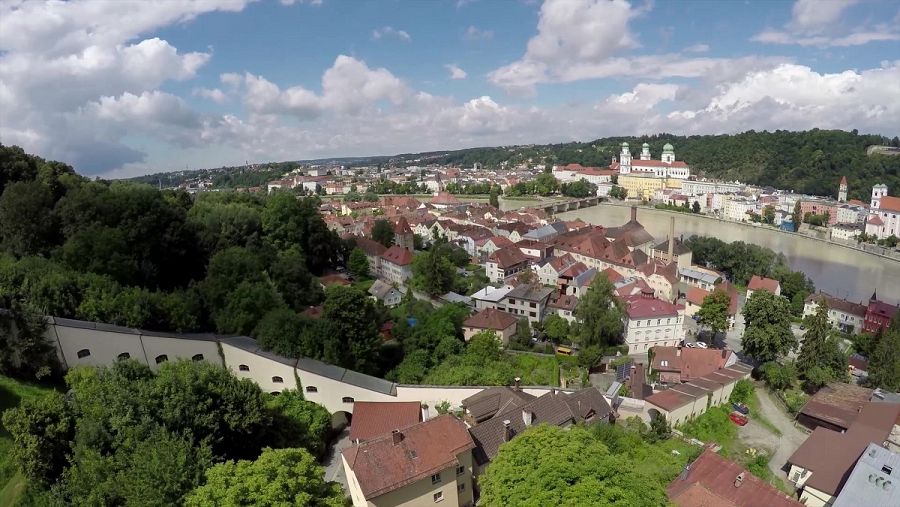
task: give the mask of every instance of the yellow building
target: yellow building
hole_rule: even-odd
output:
[[[681,189],[682,180],[675,178],[665,178],[642,174],[619,174],[617,185],[627,190],[627,198],[635,198],[649,201],[657,190],[668,189]]]

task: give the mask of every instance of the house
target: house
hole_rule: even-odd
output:
[[[887,196],[888,187],[883,184],[873,186],[870,214],[866,220],[865,231],[867,235],[874,236],[881,240],[892,236],[900,236],[900,197]]]
[[[498,414],[513,408],[518,408],[536,399],[534,395],[524,392],[518,385],[514,387],[505,386],[501,387],[491,387],[483,390],[476,394],[462,400],[461,404],[464,412],[464,418],[467,423],[472,426],[489,419]]]
[[[869,402],[873,393],[872,389],[845,383],[834,382],[820,388],[807,402],[801,409],[797,417],[797,421],[811,430],[822,427],[839,432],[846,431],[856,418],[860,410]]]
[[[385,280],[392,283],[401,284],[405,283],[412,275],[412,268],[413,254],[411,251],[394,244],[384,252],[381,257],[381,269],[380,276]]]
[[[781,288],[780,283],[776,280],[756,275],[753,275],[748,283],[746,296],[748,300],[756,290],[765,290],[776,296],[781,296]]]
[[[651,290],[645,290],[639,295],[623,298],[625,305],[625,342],[628,346],[631,353],[644,352],[655,346],[676,346],[684,339],[683,315],[674,304],[654,298]]]
[[[485,269],[488,279],[493,282],[502,282],[511,277],[528,268],[530,259],[515,246],[511,246],[499,249],[489,256],[485,264]]]
[[[349,438],[350,442],[357,443],[389,434],[394,430],[416,424],[423,421],[422,407],[419,402],[382,402],[356,401],[353,407],[353,423],[350,428]]]
[[[562,233],[567,232],[568,228],[564,222],[559,221],[542,226],[536,229],[531,230],[523,236],[523,240],[532,240],[542,242],[547,242],[552,240]]]
[[[355,238],[356,247],[363,251],[369,263],[369,274],[372,276],[380,276],[381,268],[381,256],[386,252],[387,248],[380,243],[368,238],[360,237]]]
[[[900,459],[900,455],[875,444],[870,443],[858,460],[840,492],[835,499],[832,507],[856,507],[862,505],[881,506],[900,505]]]
[[[674,426],[684,423],[703,413],[711,406],[715,406],[727,403],[736,383],[740,380],[749,378],[753,367],[739,362],[730,366],[713,372],[685,383],[674,385],[668,389],[653,394],[644,398],[645,404],[644,420],[650,420],[656,417],[663,417]]]
[[[586,294],[598,273],[597,268],[591,268],[582,270],[583,263],[577,263],[562,273],[558,282],[560,288],[560,292],[568,295],[572,295],[578,298],[582,297]]]
[[[530,239],[523,239],[514,244],[524,254],[529,257],[536,259],[543,259],[549,257],[553,251],[553,246],[547,243]]]
[[[653,357],[650,369],[659,373],[659,382],[666,384],[673,384],[686,383],[737,363],[737,355],[729,350],[688,348],[665,346],[652,347]]]
[[[570,323],[574,323],[576,319],[575,312],[579,299],[575,295],[558,294],[551,298],[547,306],[547,310],[548,314],[554,313],[566,320]]]
[[[428,505],[446,501],[448,506],[472,506],[474,502],[472,474],[473,467],[472,450],[475,445],[463,422],[448,413],[417,424],[394,429],[388,434],[347,447],[342,452],[342,461],[354,507],[367,507]]]
[[[498,250],[505,247],[512,246],[514,243],[507,238],[502,236],[493,236],[482,241],[476,245],[476,250],[480,255],[489,256]]]
[[[566,254],[561,256],[557,256],[545,259],[531,267],[536,273],[541,284],[551,286],[556,285],[561,273],[576,262],[570,255]]]
[[[668,264],[673,262],[677,264],[678,269],[689,268],[692,264],[692,251],[680,240],[676,238],[674,241],[666,240],[654,246],[651,252],[651,258],[658,259],[664,264]]]
[[[679,268],[679,273],[680,281],[688,285],[709,291],[713,289],[716,285],[722,281],[722,275],[712,270],[698,266],[691,266],[687,268]]]
[[[858,382],[865,380],[868,376],[868,365],[869,363],[867,358],[857,353],[852,353],[848,359],[848,366],[851,376]]]
[[[814,315],[820,305],[825,304],[828,309],[828,319],[831,324],[841,332],[853,334],[857,334],[862,331],[867,311],[867,307],[861,304],[855,303],[839,298],[835,297],[823,292],[818,292],[807,297],[804,306],[803,317]]]
[[[898,311],[898,306],[889,304],[878,300],[876,292],[873,292],[868,305],[864,322],[863,331],[874,334],[882,331],[890,325],[891,321]]]
[[[678,269],[675,263],[664,264],[654,261],[650,261],[636,268],[637,275],[645,279],[649,285],[654,291],[655,297],[668,301],[673,301],[677,298]]]
[[[400,304],[406,291],[405,287],[398,288],[381,280],[376,280],[369,289],[368,292],[373,299],[380,301],[386,306],[390,308],[394,307]]]
[[[871,443],[882,447],[889,437],[900,414],[900,403],[866,402],[855,415],[848,428],[843,432],[835,431],[823,426],[817,427],[812,433],[788,459],[790,467],[788,478],[798,489],[802,489],[800,499],[806,506],[817,507],[832,505],[835,497],[839,496],[853,469]]]
[[[715,452],[712,446],[707,446],[698,458],[684,468],[681,474],[668,485],[666,492],[671,503],[679,507],[801,507],[803,504],[789,497],[766,482],[753,475],[742,466],[721,456]]]
[[[401,216],[394,225],[394,244],[402,248],[412,251],[414,250],[414,234],[409,223],[405,217]]]
[[[581,390],[571,394],[565,394],[554,389],[521,406],[513,406],[474,426],[469,430],[475,443],[474,455],[476,475],[480,474],[486,466],[496,455],[501,445],[532,426],[540,424],[547,424],[562,427],[568,427],[578,423],[589,425],[604,422],[609,422],[614,412],[601,392],[594,387]]]
[[[519,318],[527,318],[532,325],[541,322],[551,294],[555,291],[551,288],[544,287],[528,284],[523,284],[514,288],[506,294],[502,309]]]
[[[488,308],[498,308],[502,303],[507,293],[513,289],[513,286],[506,285],[498,288],[490,286],[487,286],[471,295],[471,297],[475,304],[475,310],[482,310]]]
[[[465,341],[469,341],[476,334],[483,331],[491,331],[495,332],[502,343],[506,345],[515,332],[518,321],[516,317],[507,312],[491,308],[487,308],[467,318],[463,323],[463,328]]]
[[[441,210],[453,207],[458,206],[462,204],[460,200],[448,192],[440,191],[431,199],[430,203],[436,208]]]

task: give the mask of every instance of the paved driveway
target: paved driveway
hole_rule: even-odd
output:
[[[325,480],[337,482],[341,485],[345,492],[349,495],[349,488],[342,463],[341,452],[344,448],[349,447],[351,443],[349,437],[349,428],[347,428],[335,439],[325,459],[323,464],[325,468]]]

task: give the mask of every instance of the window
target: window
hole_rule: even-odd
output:
[[[272,382],[275,383],[283,383],[283,378],[279,376],[273,376],[272,378]]]
[[[536,318],[536,312],[529,312],[530,317],[535,318]]]
[[[118,360],[126,360],[130,358],[130,353],[126,352],[119,354],[117,357]]]
[[[196,354],[192,356],[192,361],[200,361],[204,360],[204,358],[203,354]]]
[[[80,360],[80,358],[85,358],[91,355],[91,353],[89,349],[82,349],[77,352],[77,356]]]
[[[459,485],[458,483],[457,489],[458,493],[465,491],[465,483],[460,483]]]
[[[661,362],[661,366],[665,367],[668,366],[668,361],[666,360],[662,360]]]
[[[318,391],[316,386],[306,386],[305,391],[311,393],[317,393]]]
[[[431,477],[431,481],[433,485],[441,482],[441,478],[440,473],[436,474],[433,474]]]
[[[158,356],[155,359],[156,364],[159,364],[167,361],[168,360],[167,355],[163,354]]]
[[[515,302],[515,300],[511,298],[509,298],[508,301],[509,304],[514,304]]]
[[[463,466],[460,466],[456,467],[456,474],[457,476],[463,474],[465,470],[465,467]]]
[[[354,398],[352,397],[343,397],[342,400],[343,403],[354,403]]]
[[[536,308],[536,303],[532,302],[530,304],[531,309],[532,308]]]
[[[433,499],[435,503],[439,502],[443,500],[443,494],[442,492],[441,492],[434,493],[433,498]]]
[[[242,365],[239,365],[239,371],[249,372],[250,370],[249,366],[244,364],[240,364]]]
[[[280,391],[272,391],[271,394],[274,395],[279,395],[280,393]]]
[[[892,467],[885,465],[881,467],[881,472],[887,474],[887,475],[891,475],[892,471]]]

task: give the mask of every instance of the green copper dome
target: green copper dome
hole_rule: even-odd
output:
[[[630,145],[626,142],[623,142],[621,146],[624,148],[626,148]]]
[[[643,143],[642,147],[645,148],[649,148],[649,143],[645,143],[647,142]]]
[[[666,143],[663,148],[663,151],[673,151],[674,149],[674,148],[670,143]]]

